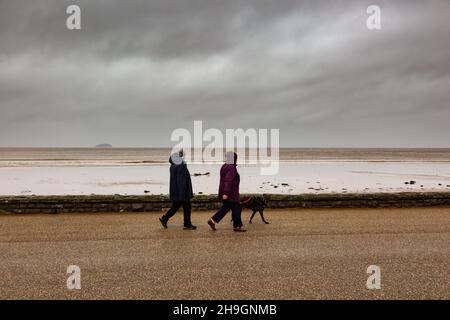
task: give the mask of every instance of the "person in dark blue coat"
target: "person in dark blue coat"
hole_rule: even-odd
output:
[[[192,225],[191,220],[191,203],[190,201],[193,197],[192,183],[190,173],[185,162],[183,160],[183,151],[181,150],[180,152],[172,154],[169,160],[170,164],[170,185],[169,192],[172,205],[170,209],[159,219],[163,227],[167,229],[167,224],[170,218],[178,211],[180,207],[183,207],[184,217],[184,230],[195,230],[196,226]]]

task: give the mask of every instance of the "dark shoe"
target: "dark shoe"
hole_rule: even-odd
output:
[[[237,228],[232,229],[236,232],[246,232],[247,230],[243,228],[245,227],[239,227]]]
[[[159,220],[163,227],[166,229],[168,228],[167,224],[167,220],[166,222],[163,218],[159,218]]]
[[[208,223],[209,227],[210,226],[213,231],[217,231],[216,230],[215,224],[210,218],[207,223]]]
[[[188,226],[184,226],[183,229],[184,230],[195,230],[198,228],[196,226],[192,225]]]

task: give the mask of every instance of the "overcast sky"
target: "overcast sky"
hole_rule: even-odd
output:
[[[88,0],[84,1],[40,0],[0,0],[0,146],[92,146],[102,142],[117,146],[171,146],[170,135],[175,128],[193,128],[193,120],[203,120],[204,128],[280,128],[280,145],[304,147],[450,147],[450,1],[391,1],[209,0]],[[371,3],[381,6],[381,30],[371,31],[366,28],[367,8]],[[71,3],[81,6],[82,30],[68,30],[66,9]]]

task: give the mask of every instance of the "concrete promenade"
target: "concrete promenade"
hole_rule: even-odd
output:
[[[42,214],[18,215],[0,214],[0,299],[9,299],[203,299],[450,299],[450,207],[429,208],[373,209],[268,209],[265,214],[271,225],[263,225],[257,215],[245,234],[232,233],[228,215],[221,223],[217,232],[212,232],[205,223],[212,211],[193,212],[193,221],[199,228],[195,231],[182,231],[182,213],[177,214],[169,224],[169,229],[163,230],[157,219],[161,212],[139,213],[94,213],[46,215]],[[367,270],[368,265],[378,265],[381,269],[381,290],[366,290]],[[81,269],[81,290],[68,290],[66,286],[68,265],[78,265]],[[243,214],[246,223],[250,213],[246,209]]]

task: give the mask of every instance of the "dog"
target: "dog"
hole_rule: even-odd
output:
[[[262,220],[265,224],[269,224],[269,222],[265,220],[263,212],[264,212],[264,210],[267,206],[267,202],[265,197],[263,196],[254,196],[248,198],[243,201],[240,202],[240,204],[243,209],[247,208],[253,211],[249,221],[249,223],[252,223],[252,221],[257,211],[260,215]]]

